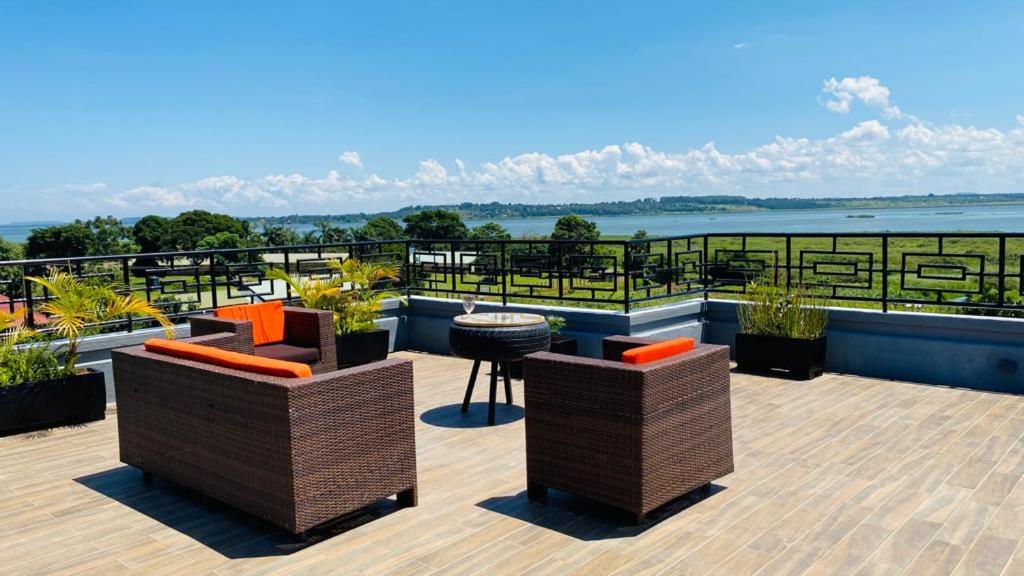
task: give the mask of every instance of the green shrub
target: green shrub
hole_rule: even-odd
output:
[[[60,351],[51,349],[48,338],[40,338],[32,331],[20,326],[15,326],[18,315],[0,313],[0,387],[50,379],[69,374],[68,370],[59,360]]]
[[[565,327],[567,323],[564,317],[556,316],[547,316],[546,320],[550,330],[552,333],[557,334]]]
[[[738,305],[737,311],[741,332],[747,334],[768,335],[802,339],[814,339],[824,335],[828,320],[828,313],[824,299],[810,294],[803,286],[791,290],[769,283],[759,283],[755,282],[748,285],[747,300]]]

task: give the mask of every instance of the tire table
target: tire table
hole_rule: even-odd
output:
[[[545,318],[541,315],[524,313],[483,313],[457,316],[453,321],[449,331],[450,348],[453,355],[474,360],[473,366],[461,410],[464,414],[468,409],[481,362],[491,362],[488,416],[488,425],[494,425],[498,369],[500,365],[504,380],[506,404],[512,405],[512,393],[508,365],[508,361],[519,360],[530,353],[549,350],[551,334]]]

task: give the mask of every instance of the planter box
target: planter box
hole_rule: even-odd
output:
[[[337,365],[339,369],[362,365],[381,360],[387,359],[389,348],[389,330],[379,329],[369,332],[340,335],[336,336],[337,358]]]
[[[755,372],[776,369],[787,370],[791,377],[802,379],[812,379],[822,374],[825,363],[827,338],[823,336],[816,339],[800,339],[772,336],[736,333],[735,357],[738,370]]]
[[[102,372],[90,371],[82,374],[43,381],[0,387],[0,436],[67,425],[78,424],[105,419],[106,399],[105,379]]]
[[[553,333],[551,337],[550,351],[555,353],[576,356],[578,352],[578,343],[576,339],[562,336]],[[523,375],[523,362],[521,360],[509,362],[509,369],[510,377],[516,379],[522,379]]]

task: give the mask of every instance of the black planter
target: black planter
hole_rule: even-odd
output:
[[[566,337],[556,334],[551,335],[550,351],[555,353],[576,356],[578,353],[578,343],[576,339]],[[509,362],[509,367],[510,377],[516,379],[522,379],[523,375],[523,362],[521,360]]]
[[[340,335],[336,336],[337,358],[338,369],[362,365],[381,360],[387,359],[389,348],[389,330],[379,329],[369,332]]]
[[[82,374],[48,380],[0,387],[0,436],[67,425],[79,424],[105,419],[106,391],[103,372],[91,371]]]
[[[816,339],[801,339],[773,336],[736,333],[735,357],[739,371],[759,372],[777,369],[788,371],[791,377],[799,379],[812,379],[822,374],[826,359],[827,339],[824,335]]]

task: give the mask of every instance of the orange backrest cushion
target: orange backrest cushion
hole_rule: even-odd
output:
[[[663,359],[693,350],[695,346],[695,342],[693,338],[687,338],[683,337],[663,341],[631,349],[623,352],[621,359],[623,363],[634,364],[643,364]]]
[[[288,378],[297,378],[310,377],[312,373],[310,367],[306,364],[266,358],[218,349],[213,347],[171,340],[150,339],[144,342],[144,346],[147,351],[185,359],[248,372]]]
[[[285,320],[282,302],[278,301],[260,303],[217,308],[214,313],[215,317],[251,321],[253,326],[253,340],[255,346],[285,341]]]

